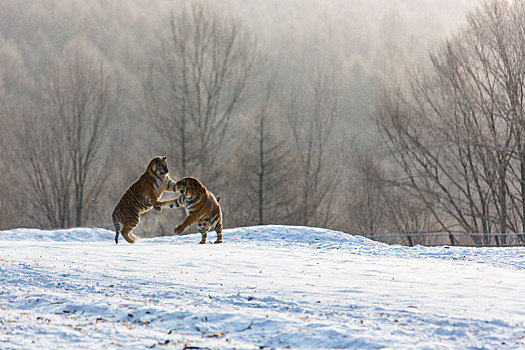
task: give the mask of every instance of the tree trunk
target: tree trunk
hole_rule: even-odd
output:
[[[259,165],[258,188],[258,212],[259,216],[258,220],[260,225],[264,224],[263,209],[263,191],[264,187],[263,186],[265,173],[264,154],[264,116],[261,116],[260,120],[259,149]]]

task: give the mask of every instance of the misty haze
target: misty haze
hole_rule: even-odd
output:
[[[2,148],[0,189],[1,197],[0,228],[26,227],[53,228],[91,225],[110,228],[109,214],[126,187],[136,179],[153,155],[167,155],[172,179],[194,175],[221,197],[226,227],[266,224],[292,224],[332,228],[355,234],[372,235],[412,232],[490,232],[499,228],[496,208],[491,211],[491,227],[464,226],[444,203],[429,203],[422,194],[400,183],[406,178],[403,167],[397,163],[377,121],[383,94],[413,87],[412,74],[433,69],[430,55],[467,25],[467,13],[479,5],[477,1],[230,1],[213,2],[175,1],[2,1],[0,17],[0,88]],[[168,234],[182,214],[172,211],[160,215],[146,214],[136,231],[144,237]],[[505,232],[518,232],[521,228],[511,202]],[[509,188],[509,201],[519,194],[519,189]],[[193,74],[196,70],[203,74],[196,79]]]
[[[0,0],[0,349],[147,349],[523,349],[525,345],[525,250],[525,0]]]

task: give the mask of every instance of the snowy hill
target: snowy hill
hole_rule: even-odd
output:
[[[413,247],[390,246],[360,237],[322,229],[281,226],[261,226],[225,230],[223,245],[198,245],[199,235],[145,239],[134,245],[113,243],[114,233],[103,229],[89,228],[49,231],[19,229],[0,232],[0,349],[80,348],[93,349],[191,348],[230,349],[292,348],[296,349],[367,348],[525,348],[525,248],[499,248]]]

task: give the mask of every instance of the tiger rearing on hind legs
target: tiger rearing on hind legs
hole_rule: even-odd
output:
[[[123,195],[112,213],[112,217],[116,232],[115,239],[117,245],[120,232],[127,242],[134,243],[139,239],[133,232],[140,222],[140,215],[152,209],[157,203],[163,192],[176,192],[175,183],[170,177],[167,164],[166,157],[158,156],[150,160],[145,172],[133,183]],[[155,210],[160,211],[160,207],[156,206]]]

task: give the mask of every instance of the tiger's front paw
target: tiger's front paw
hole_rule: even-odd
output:
[[[176,227],[175,227],[174,231],[176,235],[180,235],[184,232],[185,228],[183,226],[179,225]]]

